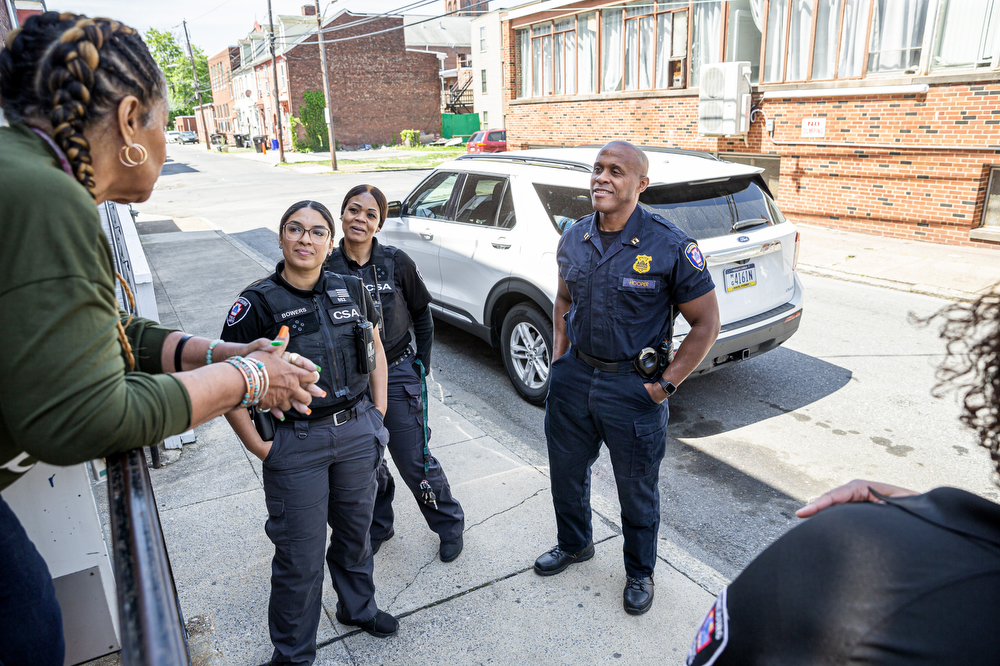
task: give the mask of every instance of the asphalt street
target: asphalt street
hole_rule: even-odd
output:
[[[807,299],[800,329],[782,348],[708,376],[687,381],[671,400],[666,457],[661,467],[661,534],[727,577],[733,577],[757,553],[796,522],[794,511],[806,500],[855,477],[876,479],[921,490],[943,485],[960,487],[997,501],[997,490],[990,480],[988,458],[958,421],[959,408],[953,396],[932,397],[935,367],[944,356],[936,329],[913,324],[910,313],[926,317],[948,301],[821,277],[803,276]],[[294,201],[309,198],[326,203],[336,215],[344,192],[362,181],[379,186],[392,199],[403,198],[428,172],[405,171],[344,175],[311,175],[227,155],[207,153],[201,146],[172,146],[157,189],[149,201],[134,207],[141,212],[175,220],[139,224],[141,233],[176,230],[193,218],[234,235],[268,258],[280,258],[275,231],[282,212]],[[444,402],[502,442],[510,442],[534,452],[540,465],[545,465],[544,410],[520,400],[508,380],[498,351],[476,338],[439,321],[436,327],[433,373],[453,391]],[[613,475],[605,455],[593,470],[593,493],[612,510],[617,501]]]

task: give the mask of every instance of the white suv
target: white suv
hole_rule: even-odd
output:
[[[542,403],[547,393],[552,344],[551,316],[557,285],[556,248],[561,231],[591,211],[589,177],[599,148],[588,147],[463,156],[438,167],[401,202],[390,203],[390,216],[379,234],[381,242],[404,249],[415,261],[434,300],[431,306],[434,315],[499,347],[515,390],[532,403]],[[716,286],[723,328],[713,348],[693,374],[703,374],[776,348],[798,330],[804,293],[796,272],[799,237],[796,228],[781,215],[760,175],[760,168],[721,161],[708,153],[664,148],[643,148],[650,162],[648,189],[641,195],[639,204],[662,215],[698,241]],[[678,316],[673,344],[678,345],[690,327]]]

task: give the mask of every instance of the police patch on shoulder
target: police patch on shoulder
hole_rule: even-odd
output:
[[[693,267],[700,271],[704,270],[705,266],[705,260],[699,248],[696,243],[692,242],[685,247],[684,253]]]
[[[241,296],[236,301],[229,311],[226,322],[228,326],[232,326],[242,320],[250,309],[252,304],[245,298]]]
[[[723,652],[728,642],[729,634],[729,620],[727,602],[728,588],[724,588],[706,615],[697,632],[688,651],[685,664],[689,666],[711,666]]]

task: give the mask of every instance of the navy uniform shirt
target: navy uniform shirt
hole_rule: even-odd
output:
[[[714,284],[696,242],[660,215],[651,213],[637,205],[617,240],[604,253],[595,214],[584,217],[565,231],[560,239],[557,255],[559,273],[566,284],[573,302],[566,317],[566,332],[571,345],[590,356],[607,361],[620,361],[634,359],[644,347],[654,347],[665,338],[669,327],[670,307],[693,300],[713,290]]]

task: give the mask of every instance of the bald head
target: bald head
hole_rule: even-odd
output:
[[[616,140],[608,143],[602,147],[601,152],[610,151],[616,153],[624,158],[636,171],[640,177],[644,177],[648,175],[648,170],[649,162],[644,152],[632,144],[626,141]]]
[[[592,204],[596,212],[601,213],[601,228],[605,231],[623,227],[625,222],[636,206],[640,195],[648,185],[648,160],[641,150],[626,141],[613,141],[602,147],[595,160],[591,178],[591,192]]]

